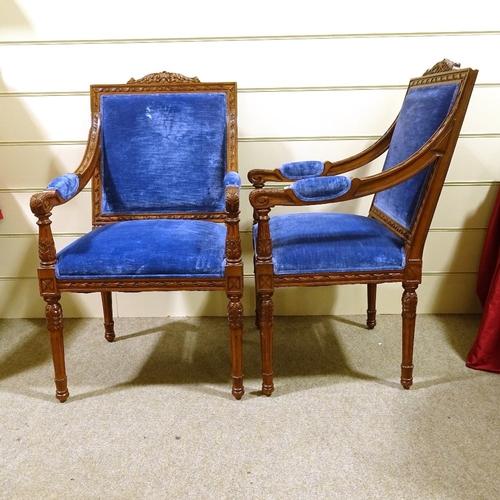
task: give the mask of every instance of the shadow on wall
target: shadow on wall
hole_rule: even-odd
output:
[[[8,34],[12,31],[18,34],[20,33],[24,35],[33,33],[33,30],[26,16],[15,0],[2,0],[0,7],[0,32]],[[7,36],[3,35],[6,39]]]
[[[467,297],[466,302],[477,305],[480,310],[479,300],[476,294],[476,285],[477,275],[474,275],[472,280],[465,280],[463,286],[457,286],[456,278],[451,273],[448,279],[442,279],[440,288],[436,292],[436,297],[448,297],[451,302],[450,309],[453,313],[459,308],[452,302],[456,294],[464,294],[458,300],[460,304],[464,302],[464,295]],[[479,238],[474,238],[474,245],[478,246],[472,251],[467,251],[471,244],[471,237],[463,230],[456,246],[454,255],[450,257],[449,270],[463,269],[463,259],[468,257],[472,252],[476,256],[473,264],[475,273],[479,266],[479,261],[484,242],[485,233]],[[491,186],[480,207],[474,209],[472,214],[467,218],[463,226],[465,228],[486,228],[497,193],[497,187]],[[463,332],[470,332],[470,328],[464,330],[458,324],[456,328],[449,328],[447,332],[449,344],[461,359],[465,361],[476,335],[471,336]],[[479,328],[480,315],[472,315],[466,311],[462,320],[466,322],[468,317],[473,317]],[[461,315],[457,313],[457,318],[460,323]]]
[[[0,258],[0,276],[4,295],[9,300],[2,300],[0,307],[0,318],[19,317],[44,317],[44,304],[38,293],[36,270],[38,266],[38,247],[36,219],[29,208],[30,198],[33,193],[44,188],[52,178],[69,170],[63,161],[66,155],[54,150],[61,148],[43,143],[45,137],[42,129],[33,118],[22,97],[10,95],[4,80],[0,74],[0,116],[12,118],[0,125],[0,207],[4,216],[0,223]]]

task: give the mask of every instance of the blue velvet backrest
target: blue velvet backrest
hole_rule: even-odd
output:
[[[459,83],[447,83],[411,88],[407,94],[398,118],[384,165],[383,170],[387,170],[404,161],[421,148],[437,130],[448,114],[457,95]],[[376,194],[373,205],[406,229],[410,229],[417,213],[428,176],[430,166],[412,178],[399,185]]]
[[[226,94],[222,92],[173,92],[152,94],[131,93],[105,94],[100,96],[102,161],[101,197],[103,214],[129,214],[195,212],[219,212],[225,209],[225,197],[223,181],[226,170],[227,113]]]

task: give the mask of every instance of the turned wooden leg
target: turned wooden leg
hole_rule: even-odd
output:
[[[377,283],[371,283],[367,285],[367,299],[368,304],[367,315],[367,325],[368,329],[373,329],[376,325],[376,301]]]
[[[273,335],[274,313],[274,305],[272,299],[272,294],[264,294],[259,297],[258,303],[259,307],[261,352],[262,358],[262,391],[266,396],[270,396],[274,390],[273,373]]]
[[[62,308],[59,302],[61,295],[53,297],[44,297],[46,304],[45,310],[47,326],[50,338],[55,376],[56,394],[57,399],[61,402],[65,402],[69,396],[69,392],[67,388],[67,378],[65,368],[64,343],[63,338],[63,323]]]
[[[413,353],[417,303],[418,301],[416,291],[417,285],[407,285],[403,284],[404,288],[402,299],[402,354],[401,377],[401,384],[405,389],[409,389],[413,382]]]
[[[243,308],[240,297],[231,297],[227,307],[230,334],[231,356],[232,395],[239,401],[244,394],[243,377],[243,364],[242,360],[243,342]]]
[[[255,301],[256,305],[255,312],[255,324],[256,328],[260,329],[261,323],[260,314],[261,316],[261,298],[259,294],[256,294]]]
[[[114,325],[112,305],[112,292],[101,292],[102,303],[103,307],[104,323],[105,333],[105,337],[108,342],[112,342],[115,338]]]

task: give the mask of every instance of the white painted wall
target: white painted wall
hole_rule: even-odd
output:
[[[419,313],[464,313],[480,311],[474,289],[479,258],[486,227],[498,186],[500,159],[500,69],[493,57],[500,45],[500,29],[491,2],[478,1],[462,10],[456,2],[421,2],[407,6],[393,0],[350,2],[338,8],[336,2],[312,1],[301,3],[268,0],[247,2],[217,1],[168,2],[145,0],[138,2],[125,1],[2,0],[0,7],[0,206],[5,218],[0,221],[0,317],[42,317],[44,306],[37,289],[37,228],[29,207],[29,197],[58,175],[75,170],[83,153],[89,125],[89,85],[96,83],[119,83],[163,70],[199,77],[203,81],[237,81],[238,87],[240,173],[243,177],[242,220],[246,281],[245,314],[253,314],[251,219],[246,172],[255,167],[274,168],[284,162],[305,159],[336,160],[363,149],[387,128],[398,111],[409,78],[417,76],[445,57],[480,71],[460,140],[426,246],[423,283],[419,289]],[[147,316],[224,315],[226,303],[223,293],[170,293],[114,294],[117,316]],[[277,290],[275,301],[277,314],[359,314],[366,310],[364,285],[329,288]],[[53,214],[53,228],[60,248],[90,228],[90,193],[89,189]],[[66,316],[101,316],[100,296],[68,294],[62,299]],[[400,313],[401,286],[392,284],[379,286],[378,312]],[[365,214],[369,200],[347,204],[345,209]]]

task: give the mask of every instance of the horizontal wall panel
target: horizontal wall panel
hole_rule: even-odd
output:
[[[480,71],[447,180],[429,233],[424,256],[424,282],[419,288],[419,313],[456,313],[480,311],[474,289],[482,244],[500,180],[500,66],[491,59],[491,48],[498,46],[500,35],[491,4],[481,0],[471,9],[457,9],[450,15],[449,5],[428,2],[405,16],[389,2],[336,5],[333,17],[324,1],[314,0],[305,7],[282,1],[244,4],[223,0],[170,4],[144,0],[139,10],[124,2],[90,0],[84,4],[59,1],[5,0],[0,9],[0,205],[0,293],[7,299],[0,308],[0,317],[43,317],[44,303],[38,295],[36,272],[38,265],[36,220],[29,207],[30,197],[59,175],[76,170],[82,158],[90,124],[89,85],[122,83],[157,71],[169,71],[199,77],[201,81],[237,81],[238,87],[239,165],[243,181],[241,193],[241,234],[245,272],[245,315],[253,314],[254,304],[251,189],[246,174],[253,168],[275,169],[285,162],[305,160],[337,161],[362,151],[387,129],[399,111],[409,78],[419,75],[445,57]],[[112,294],[116,315],[153,316],[226,315],[226,298],[222,292],[176,292],[170,293]],[[278,290],[275,295],[276,314],[365,314],[366,286],[339,287]],[[51,220],[58,250],[91,229],[91,191],[89,185],[75,200],[54,209]],[[72,317],[102,316],[100,294],[63,294],[64,315]],[[345,203],[301,208],[277,207],[272,214],[305,211],[367,213],[372,197]],[[401,285],[392,284],[379,287],[378,312],[401,314]],[[360,177],[380,171],[383,158],[352,174]]]
[[[115,317],[150,317],[214,315],[225,316],[227,303],[223,292],[144,292],[142,293],[119,293],[113,294]],[[366,314],[366,285],[339,285],[333,287],[295,288],[277,289],[273,297],[276,315],[341,315]],[[453,274],[440,276],[428,275],[424,276],[422,285],[418,289],[418,314],[468,314],[481,312],[480,304],[475,294],[476,275],[472,274]],[[39,296],[37,279],[18,279],[16,280],[0,280],[0,295],[10,298],[0,303],[0,317],[9,318],[44,317],[44,300]],[[102,317],[101,297],[99,293],[82,294],[64,293],[61,300],[64,317]],[[401,314],[401,284],[390,283],[378,285],[377,308],[378,314]],[[243,304],[245,316],[253,316],[255,307],[253,281],[248,277],[245,281],[245,288]]]
[[[424,253],[424,273],[476,273],[480,258],[485,234],[485,230],[459,231],[447,231],[437,230],[429,232]],[[35,278],[39,263],[38,252],[38,239],[36,235],[0,237],[1,245],[0,278]],[[252,237],[250,232],[245,232],[241,234],[245,275],[249,276],[253,275],[253,252]],[[76,237],[55,236],[56,249],[59,251],[73,241]]]
[[[297,315],[344,315],[365,314],[367,306],[366,301],[366,285],[339,285],[330,287],[298,288],[281,288],[276,290],[273,298],[276,315],[292,316]],[[440,276],[424,276],[423,281],[417,290],[418,299],[417,314],[417,332],[418,330],[418,314],[444,314],[451,313],[462,314],[477,313],[481,311],[479,302],[475,294],[475,288],[476,276],[472,273]],[[377,286],[377,314],[401,314],[401,298],[403,289],[400,283],[388,283]]]
[[[465,231],[461,230],[451,231],[437,230],[429,232],[426,243],[423,256],[423,273],[477,273],[486,231],[486,229]]]
[[[460,137],[456,147],[452,162],[447,177],[447,182],[460,181],[500,181],[500,133],[495,137]]]
[[[366,1],[336,5],[334,13],[323,1],[312,0],[305,6],[278,0],[273,2],[254,0],[251,5],[231,2],[227,0],[216,0],[209,3],[201,0],[163,4],[150,0],[142,0],[140,9],[131,2],[89,0],[80,5],[54,0],[45,0],[42,4],[28,0],[6,0],[4,4],[0,26],[1,40],[93,39],[178,37],[185,36],[224,36],[293,35],[335,33],[450,31],[497,28],[492,15],[487,15],[492,5],[481,0],[474,4],[474,9],[456,9],[451,16],[447,3],[425,2],[407,16],[398,11],[386,16],[382,5]]]
[[[7,237],[0,236],[0,278],[8,278],[13,279],[30,277],[35,278],[37,274],[36,271],[39,264],[38,251],[38,243],[36,235],[29,236]]]
[[[3,234],[38,234],[38,229],[36,224],[37,218],[31,213],[30,204],[31,193],[4,193],[0,192],[0,206],[4,218],[0,222],[0,227]],[[91,195],[90,191],[83,191],[73,199],[63,205],[54,208],[51,218],[52,222],[52,230],[54,233],[83,233],[91,230]]]
[[[274,169],[288,162],[308,160],[331,161],[337,161],[359,153],[371,145],[375,141],[363,139],[343,140],[302,140],[294,141],[280,140],[267,142],[263,140],[241,140],[239,144],[239,169],[244,177],[243,182],[247,182],[246,177],[247,172],[253,169]],[[375,165],[373,168],[367,171],[377,172]],[[382,164],[378,164],[379,170]]]
[[[90,103],[90,96],[72,96],[0,97],[0,110],[3,116],[8,116],[9,120],[0,120],[0,138],[2,142],[31,141],[75,141],[87,140],[89,130],[91,122]]]
[[[240,138],[321,137],[378,136],[385,132],[398,114],[404,95],[404,89],[376,89],[372,90],[339,91],[267,92],[257,92],[241,93],[238,97],[238,126]],[[90,122],[89,97],[85,95],[0,97],[0,109],[3,116],[9,116],[9,120],[0,121],[0,141],[5,142],[28,141],[81,141],[87,139]],[[461,134],[500,134],[500,115],[493,110],[500,108],[500,88],[482,87],[475,89]]]
[[[238,95],[238,127],[239,137],[340,136],[382,134],[391,124],[398,112],[403,98],[403,90],[369,90],[371,91],[323,92],[262,92],[246,93]],[[67,96],[0,97],[0,111],[11,119],[0,122],[0,137],[2,142],[31,141],[81,141],[87,139],[90,122],[90,96],[71,95]]]
[[[443,189],[432,223],[431,228],[474,229],[483,229],[487,226],[498,189],[496,186],[480,185],[446,185]],[[345,212],[366,215],[370,206],[371,197],[366,197],[357,200],[340,203],[292,208],[288,207],[277,207],[272,209],[271,215],[297,211],[308,212]],[[243,204],[241,218],[245,230],[249,229],[248,222],[252,220],[252,213],[251,206]]]
[[[497,186],[480,185],[476,186],[460,185],[445,185],[432,224],[432,228],[450,228],[483,229],[487,227],[494,201],[498,190]],[[53,224],[52,229],[55,234],[60,233],[81,234],[91,229],[91,191],[83,191],[76,197],[64,205],[54,208],[52,218]],[[5,219],[0,222],[3,232],[16,234],[37,233],[36,219],[29,208],[30,193],[0,193],[0,205]],[[370,204],[370,196],[362,199],[336,204],[293,208],[289,207],[277,207],[271,211],[271,215],[296,211],[315,212],[313,211],[328,212],[333,211],[366,214]],[[245,231],[251,231],[253,217],[253,211],[248,200],[249,189],[243,189],[241,199],[241,229]]]
[[[169,43],[120,43],[29,45],[0,45],[0,59],[2,63],[0,91],[23,92],[77,92],[88,91],[90,84],[125,83],[131,78],[139,78],[153,72],[168,71],[196,77],[203,81],[236,81],[239,88],[272,88],[370,86],[406,86],[410,78],[418,76],[445,57],[459,61],[463,66],[480,70],[478,83],[499,83],[500,69],[491,62],[490,49],[498,44],[499,35],[485,35],[388,37],[310,38],[267,40],[176,41]],[[49,69],[46,61],[52,61]]]
[[[491,213],[498,189],[496,186],[480,185],[476,186],[458,185],[447,185],[443,189],[432,223],[431,227],[438,228],[458,228],[469,229],[486,228],[490,219]]]
[[[34,234],[33,235],[15,236],[0,236],[0,278],[7,278],[11,279],[20,278],[35,278],[37,275],[37,269],[39,265],[38,248],[38,236]],[[244,273],[250,275],[253,273],[253,253],[251,233],[242,233],[241,235],[244,266]],[[54,238],[57,252],[61,250],[75,240],[77,236],[55,236]]]
[[[54,177],[76,170],[84,154],[85,145],[32,144],[24,145],[0,146],[0,189],[43,189]],[[305,160],[336,161],[358,153],[373,143],[373,140],[360,139],[338,140],[266,141],[239,141],[239,168],[243,184],[248,186],[247,173],[254,168],[274,169],[287,162]],[[460,137],[447,178],[447,182],[488,182],[500,180],[500,136],[478,138]],[[379,172],[383,162],[383,158],[368,167],[351,173],[350,175],[363,176]]]
[[[50,181],[56,177],[76,170],[84,156],[85,145],[62,145],[40,144],[30,144],[26,145],[16,145],[0,146],[0,189],[32,189],[37,190],[44,189]]]
[[[0,318],[29,318],[44,317],[45,303],[39,294],[38,282],[35,278],[31,279],[0,279],[0,295],[2,299],[0,302]]]
[[[245,183],[247,172],[253,169],[274,169],[287,162],[306,160],[337,161],[358,153],[370,146],[375,141],[363,139],[335,140],[269,141],[241,141],[239,145],[239,166]],[[500,135],[496,137],[461,137],[458,142],[447,177],[447,182],[470,182],[500,180]],[[381,170],[384,158],[382,157],[367,168],[359,171],[354,171],[348,175],[364,176],[377,173]]]

